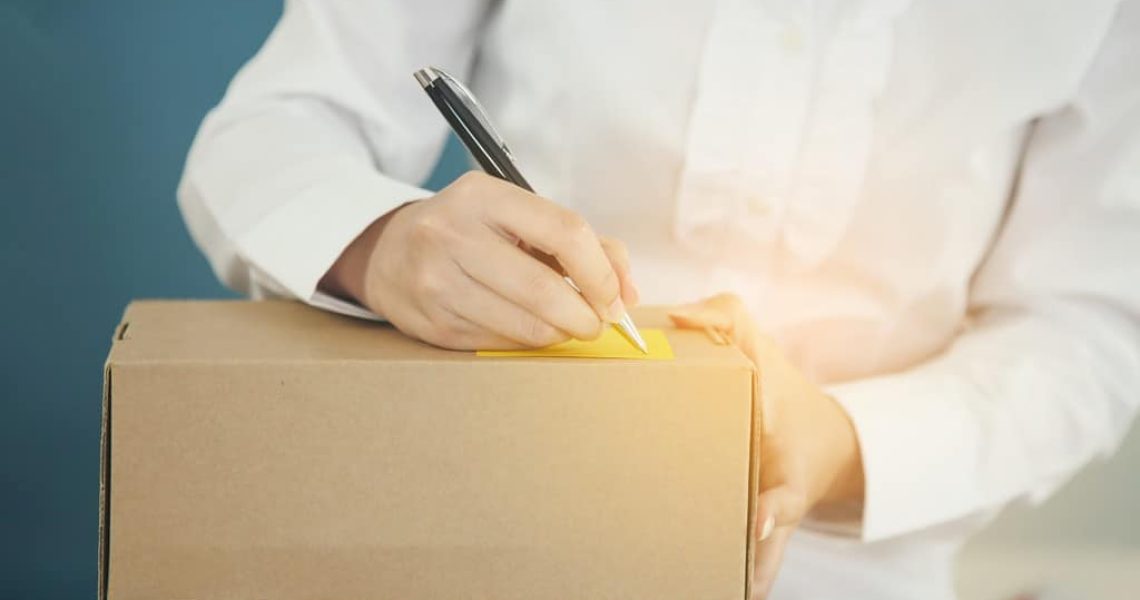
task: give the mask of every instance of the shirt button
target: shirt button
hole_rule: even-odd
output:
[[[771,212],[772,208],[771,204],[762,196],[758,194],[750,194],[747,199],[748,207],[751,214],[758,216],[766,216]]]
[[[781,37],[782,46],[785,52],[792,55],[797,55],[803,50],[804,42],[803,30],[798,25],[790,25],[783,30]]]

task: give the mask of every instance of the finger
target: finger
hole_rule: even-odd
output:
[[[756,530],[757,539],[761,541],[776,528],[797,524],[802,519],[807,509],[807,502],[804,484],[804,467],[803,456],[787,445],[784,438],[775,433],[762,437],[760,451],[761,455],[766,457],[764,467],[761,471],[759,484],[761,492],[757,495],[757,506]]]
[[[520,347],[519,342],[496,333],[475,323],[443,306],[435,306],[430,312],[430,316],[425,316],[422,320],[410,324],[415,330],[415,336],[439,347],[455,350],[499,350],[516,349]]]
[[[767,598],[775,581],[787,543],[793,531],[793,527],[775,528],[769,538],[757,544],[753,576],[753,598]]]
[[[618,276],[605,253],[597,236],[580,215],[546,200],[504,183],[504,187],[496,197],[497,201],[488,205],[496,208],[485,216],[496,226],[505,230],[508,235],[554,257],[581,291],[584,297],[600,318],[611,321],[620,320],[625,313]]]
[[[773,585],[780,566],[787,541],[803,516],[806,504],[802,493],[788,486],[780,486],[763,492],[758,496],[757,507],[757,544],[753,584],[759,598],[765,598]]]
[[[512,341],[514,347],[544,347],[566,340],[569,336],[530,311],[506,299],[462,272],[457,274],[458,280],[455,284],[455,299],[444,304],[451,312],[469,322],[477,332],[486,332]],[[487,346],[478,346],[482,349],[493,349]]]
[[[610,261],[618,277],[621,290],[621,297],[626,306],[636,305],[639,300],[639,292],[634,284],[630,267],[628,251],[624,243],[611,238],[601,237],[600,239],[603,249]]]
[[[466,276],[537,317],[546,323],[579,339],[594,339],[601,333],[602,325],[598,316],[582,296],[576,291],[558,274],[517,247],[504,241],[492,240],[487,242],[472,245],[455,257],[456,263]]]
[[[472,351],[470,350],[512,350],[519,349],[521,345],[517,342],[488,330],[468,321],[464,321],[459,315],[451,315],[456,322],[445,336],[440,343],[433,344],[446,349]]]
[[[407,305],[399,310],[400,318],[390,321],[401,332],[414,339],[418,339],[438,347],[455,350],[496,349],[512,349],[520,347],[517,342],[472,325],[464,319],[437,305],[429,309],[425,307]]]
[[[670,311],[669,315],[676,326],[683,328],[712,328],[725,332],[739,348],[758,365],[760,358],[760,336],[757,328],[742,300],[734,294],[722,293],[691,304],[679,306]]]
[[[733,326],[730,315],[705,305],[701,302],[672,307],[667,314],[677,327],[688,329],[698,329],[713,328],[721,331],[728,332],[732,330]]]
[[[723,293],[692,303],[678,306],[671,310],[669,314],[679,326],[684,325],[695,327],[702,327],[709,326],[721,328],[727,331],[731,331],[736,328],[751,323],[751,319],[743,302],[735,294]]]
[[[774,530],[796,524],[803,518],[806,507],[806,499],[803,493],[788,486],[779,486],[759,494],[757,501],[757,539],[762,541],[771,535]]]

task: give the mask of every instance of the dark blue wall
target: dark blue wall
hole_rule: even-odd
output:
[[[0,466],[0,598],[82,598],[95,594],[101,369],[113,327],[128,300],[138,297],[217,297],[230,295],[214,278],[186,233],[175,204],[175,191],[185,153],[202,116],[220,97],[231,75],[260,45],[280,13],[280,0],[197,0],[174,3],[149,0],[0,0],[0,328]],[[460,152],[452,145],[430,185],[435,188],[461,165]]]

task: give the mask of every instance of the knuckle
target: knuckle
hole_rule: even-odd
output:
[[[410,228],[409,237],[413,243],[424,244],[434,244],[440,240],[442,227],[438,219],[431,216],[421,216],[412,223]]]
[[[455,192],[461,195],[467,195],[473,193],[479,186],[486,175],[480,172],[474,170],[470,170],[465,172],[455,179],[450,186]]]
[[[526,286],[528,292],[527,297],[531,300],[533,307],[548,306],[556,300],[561,290],[559,281],[541,274],[532,276]]]
[[[603,238],[603,243],[609,251],[617,257],[623,260],[628,259],[628,249],[626,244],[620,240],[609,238]]]
[[[591,240],[594,236],[591,228],[587,221],[580,215],[575,212],[568,210],[562,210],[558,218],[558,226],[564,240],[568,243],[576,245],[585,243]]]
[[[446,284],[440,277],[433,273],[428,269],[421,269],[414,275],[413,288],[418,297],[428,299],[437,299],[444,295]]]
[[[524,341],[531,345],[538,346],[543,346],[552,344],[556,342],[560,336],[556,329],[555,329],[540,319],[532,316],[527,318],[522,325],[522,336]]]
[[[562,227],[569,231],[576,231],[588,228],[587,221],[581,215],[574,211],[567,209],[561,209],[558,216],[559,222]]]
[[[442,214],[428,214],[420,217],[412,224],[409,239],[411,244],[423,247],[440,247],[453,248],[462,238],[462,233],[453,225],[455,221]]]

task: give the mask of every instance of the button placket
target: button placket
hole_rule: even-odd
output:
[[[718,4],[706,43],[689,130],[689,137],[678,192],[675,232],[680,241],[704,249],[728,244],[730,239],[741,239],[750,244],[774,242],[779,228],[777,217],[783,213],[806,114],[810,77],[810,54],[803,47],[809,40],[804,32],[810,23],[799,2],[788,5],[801,10],[776,18],[757,3],[740,0],[726,0]]]
[[[788,205],[782,235],[783,244],[805,268],[820,263],[840,241],[858,203],[873,145],[874,102],[884,86],[890,64],[893,36],[893,21],[909,4],[909,0],[871,0],[851,7],[824,48],[811,123],[805,129],[800,163],[794,179],[794,202]]]

